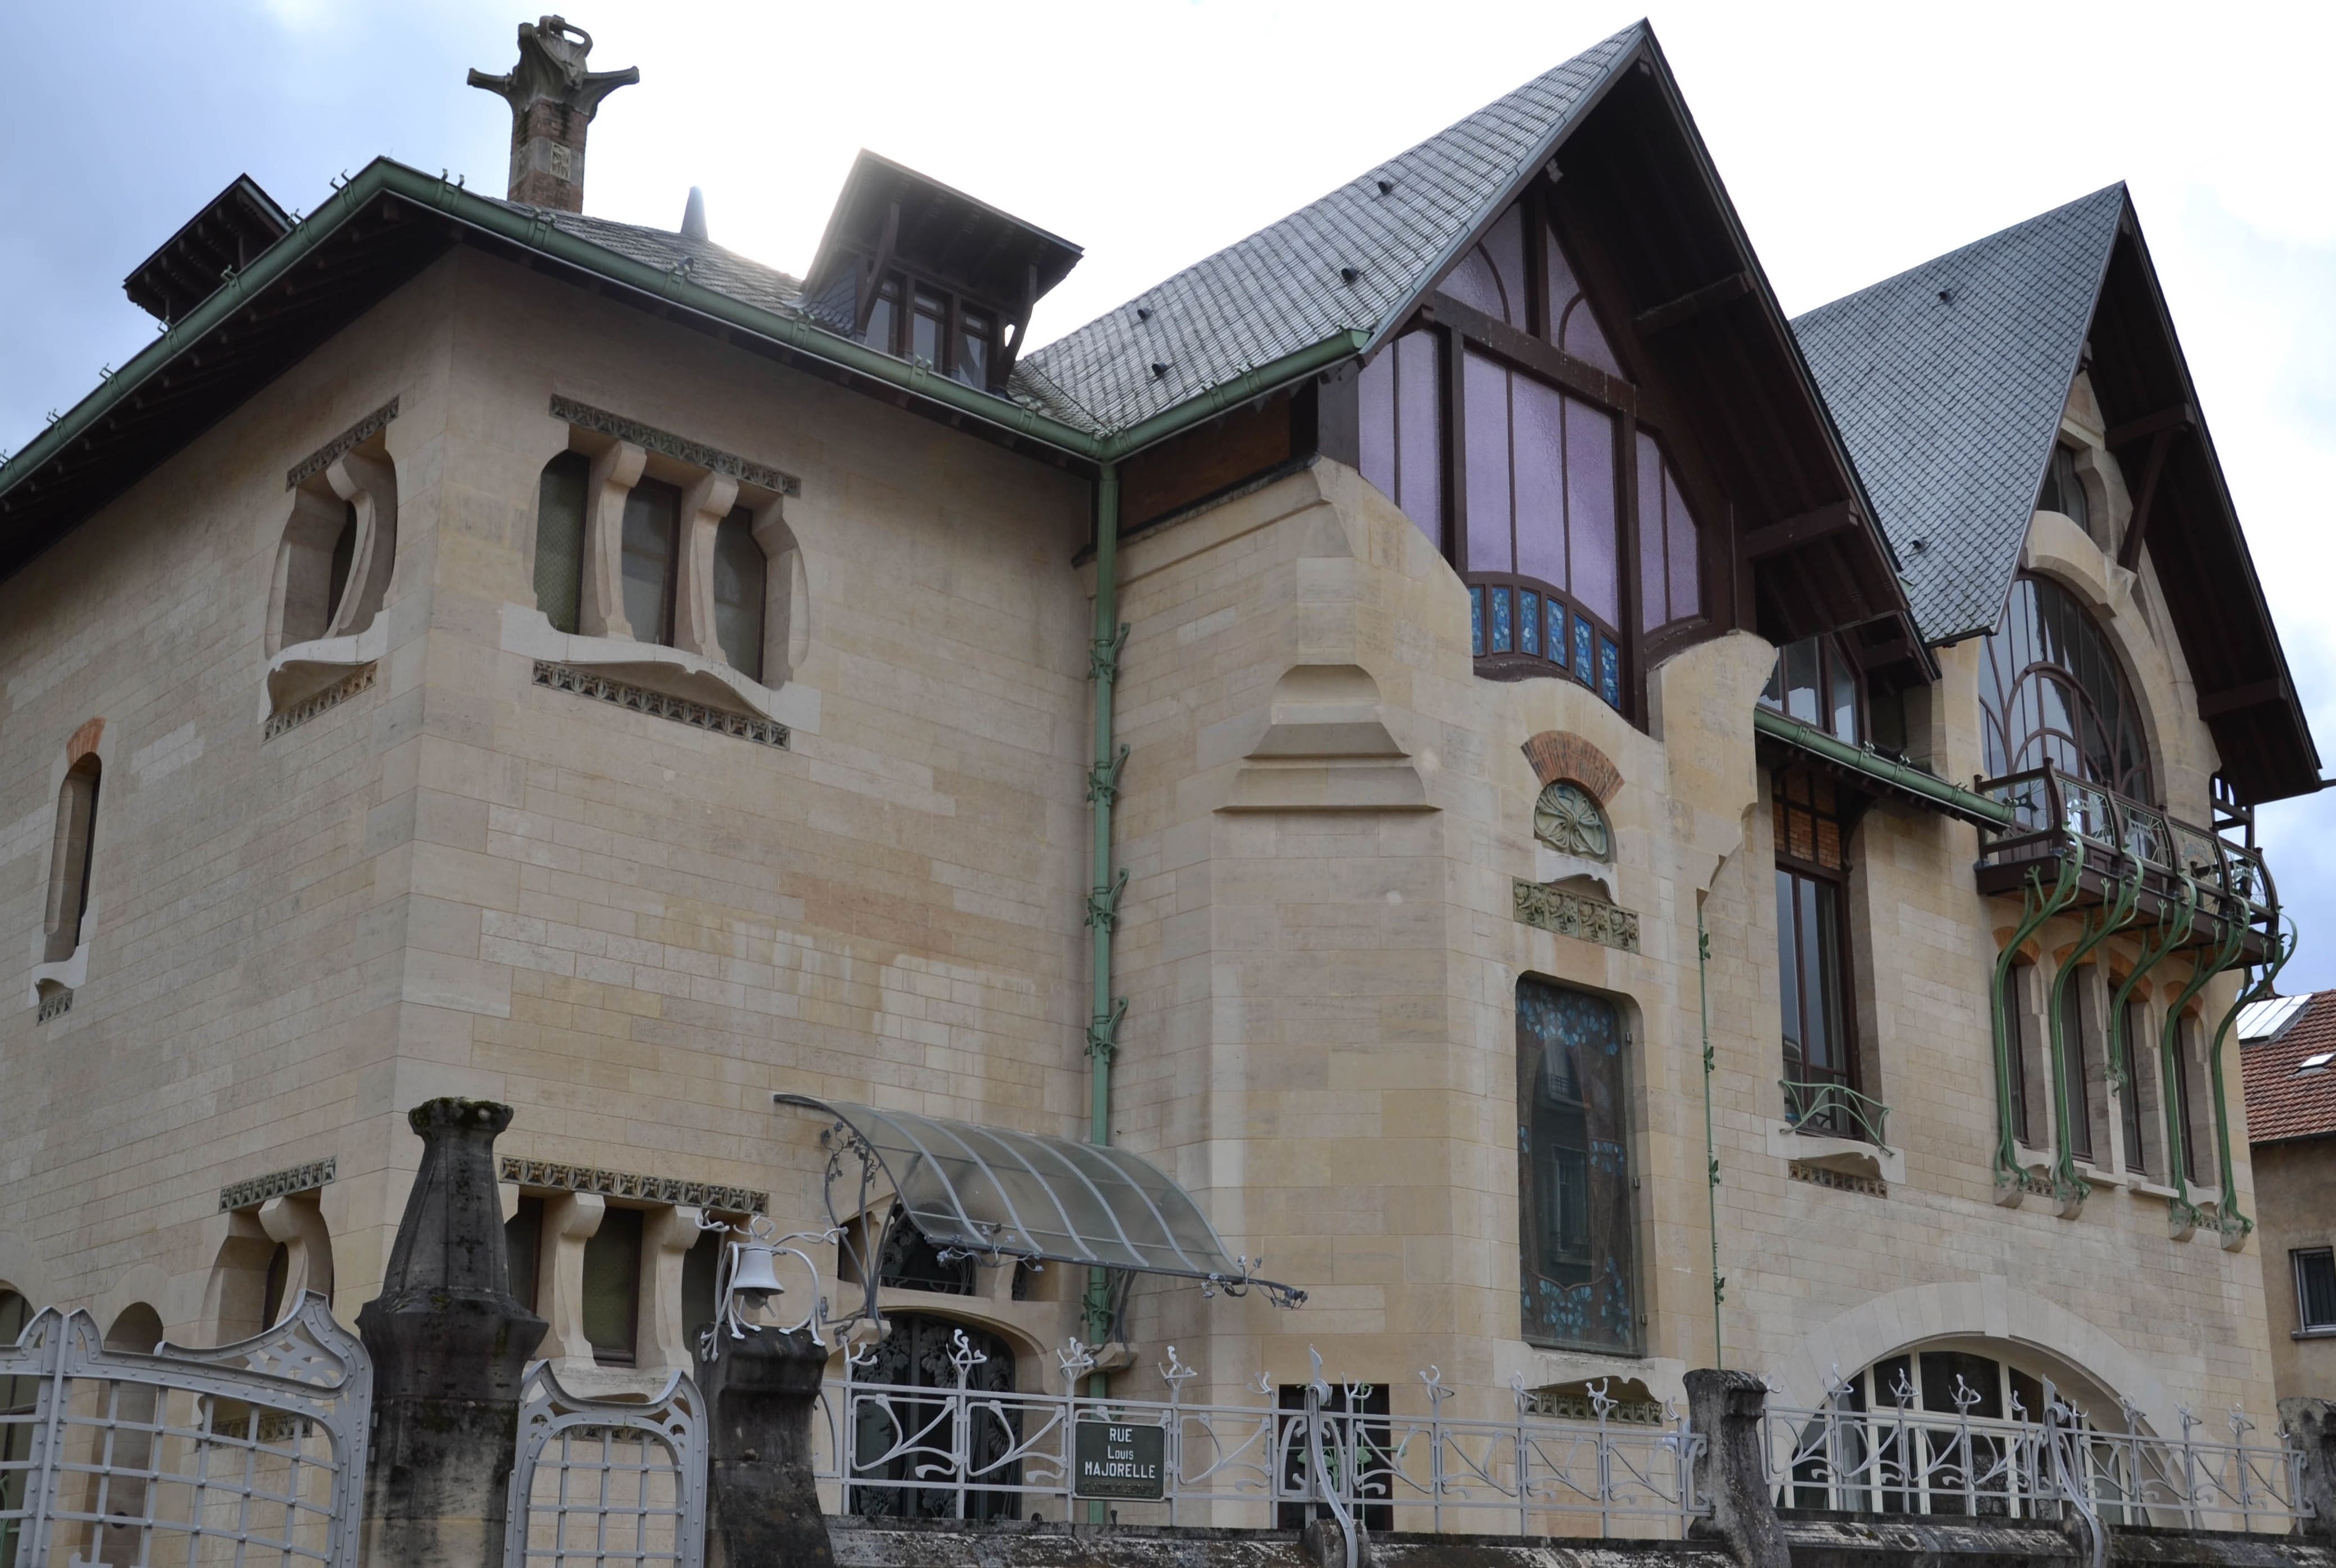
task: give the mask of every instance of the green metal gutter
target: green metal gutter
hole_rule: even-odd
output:
[[[2017,820],[2014,808],[1952,784],[1912,765],[1896,762],[1864,747],[1853,745],[1762,707],[1754,708],[1754,732],[1796,748],[1906,793],[1917,796],[1947,814],[1982,827],[2011,828]]]

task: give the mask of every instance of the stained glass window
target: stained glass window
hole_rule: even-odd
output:
[[[1780,1008],[1785,1078],[1810,1089],[1858,1088],[1848,996],[1849,963],[1844,915],[1846,832],[1840,813],[1841,802],[1830,777],[1797,769],[1779,771],[1773,779],[1772,809]],[[1842,1137],[1863,1136],[1835,1102],[1809,1095],[1801,1103],[1816,1111],[1803,1123]]]
[[[2107,637],[2074,595],[2053,580],[2024,575],[2016,581],[2001,623],[1985,640],[1980,680],[1984,757],[1989,777],[1999,778],[2050,763],[2061,771],[2147,803],[2157,803],[2139,710],[2118,657]]]
[[[1439,335],[1431,331],[1415,331],[1398,337],[1361,373],[1358,386],[1361,469],[1365,477],[1398,505],[1440,549],[1443,537],[1443,398]]]
[[[1649,631],[1702,614],[1698,537],[1676,476],[1654,439],[1642,431],[1637,436],[1639,546],[1640,568],[1641,628]]]
[[[1517,1078],[1523,1337],[1543,1346],[1635,1353],[1639,1341],[1632,1211],[1627,1145],[1627,1076],[1621,1019],[1612,1002],[1527,976],[1516,991]]]

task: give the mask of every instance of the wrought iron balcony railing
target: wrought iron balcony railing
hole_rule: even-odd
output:
[[[2224,940],[2233,925],[2247,927],[2238,962],[2259,964],[2276,944],[2278,900],[2261,852],[2229,837],[2173,818],[2161,809],[2071,776],[2049,765],[1974,785],[1978,794],[2011,807],[2015,822],[2002,830],[1982,829],[1978,884],[1985,894],[2018,893],[2040,867],[2072,855],[2081,857],[2079,905],[2099,904],[2128,877],[2139,878],[2136,920],[2152,922],[2196,898],[2191,945],[2212,946]]]
[[[1889,1107],[1841,1083],[1797,1081],[1789,1078],[1779,1080],[1784,1095],[1786,1122],[1790,1131],[1847,1138],[1868,1143],[1883,1153],[1892,1152],[1884,1139]]]

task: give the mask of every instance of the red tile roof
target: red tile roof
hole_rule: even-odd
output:
[[[2250,1141],[2255,1144],[2336,1134],[2336,990],[2314,993],[2306,1006],[2272,1040],[2242,1045],[2242,1061]],[[2302,1061],[2327,1052],[2332,1060],[2320,1070],[2298,1072]]]

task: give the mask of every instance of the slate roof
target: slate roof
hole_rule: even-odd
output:
[[[2010,585],[2127,204],[2121,182],[2005,229],[1797,317],[1792,325],[1901,564],[1916,622],[1925,640],[1937,644],[1995,627]]]
[[[550,221],[555,228],[639,263],[670,273],[687,262],[689,280],[751,305],[796,316],[808,316],[801,303],[802,281],[707,240],[689,237],[680,233],[489,198],[499,205]]]
[[[2260,1042],[2242,1042],[2242,1060],[2249,1140],[2255,1144],[2336,1134],[2336,1059],[2314,1070],[2298,1071],[2306,1060],[2336,1050],[2336,991],[2323,991],[2310,997],[2310,1004],[2273,1036]]]
[[[1552,152],[1558,139],[1648,34],[1639,22],[1295,212],[1185,269],[1026,357],[1034,395],[1060,396],[1105,431],[1126,429],[1246,372],[1355,328],[1375,334],[1455,257],[1478,224],[1491,218]]]

